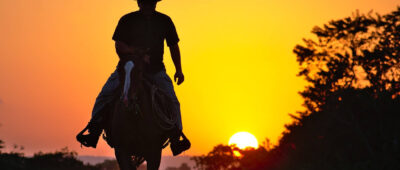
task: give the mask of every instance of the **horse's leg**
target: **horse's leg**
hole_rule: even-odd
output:
[[[120,170],[135,170],[138,169],[134,166],[132,164],[131,156],[125,151],[121,149],[115,149],[115,154],[117,161],[119,165]]]
[[[149,154],[147,160],[146,158],[147,164],[147,170],[158,170],[160,165],[162,149],[161,148],[157,150],[157,149],[154,150]]]

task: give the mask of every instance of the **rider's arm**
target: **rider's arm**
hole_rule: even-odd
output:
[[[181,63],[181,59],[179,45],[177,44],[169,47],[171,56],[176,69],[176,72],[182,72]]]
[[[115,45],[116,51],[120,59],[124,57],[124,56],[131,55],[133,54],[134,50],[130,46],[125,43],[121,41],[115,41]]]
[[[176,79],[178,79],[177,84],[180,85],[184,80],[184,76],[182,70],[181,62],[181,58],[179,46],[180,45],[177,44],[169,46],[171,56],[176,69],[176,74],[175,72],[174,79],[176,83]]]
[[[167,17],[166,20],[166,27],[165,25],[166,31],[166,38],[167,46],[169,47],[172,59],[176,69],[176,73],[175,73],[174,77],[175,83],[176,81],[179,86],[184,80],[184,76],[182,72],[181,59],[181,57],[178,42],[179,42],[179,38],[174,24],[171,19],[172,18]],[[178,82],[177,80],[178,78]]]

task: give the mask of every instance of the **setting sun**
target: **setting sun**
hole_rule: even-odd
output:
[[[229,141],[229,145],[236,145],[238,148],[243,149],[250,147],[255,148],[259,147],[258,146],[258,142],[254,135],[250,134],[252,133],[244,132],[239,132],[237,133],[236,133],[231,137]]]

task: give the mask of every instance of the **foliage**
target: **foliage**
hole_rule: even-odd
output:
[[[341,89],[353,88],[360,89],[368,87],[372,89],[375,94],[382,92],[393,94],[398,94],[400,87],[400,43],[400,6],[397,10],[389,14],[382,16],[378,14],[372,17],[371,13],[361,15],[357,12],[354,16],[332,21],[322,27],[315,27],[312,32],[317,36],[317,40],[308,39],[304,39],[305,45],[297,45],[294,50],[301,68],[298,75],[303,77],[310,83],[301,94],[305,100],[306,112],[300,113],[303,115],[320,110],[322,105],[326,102],[326,98],[335,92]]]
[[[195,169],[206,170],[250,170],[271,169],[276,168],[278,162],[281,157],[281,154],[278,150],[274,149],[269,150],[270,146],[260,146],[256,149],[252,148],[240,149],[234,146],[218,145],[206,155],[192,157],[196,164]],[[235,152],[240,154],[234,154]]]
[[[400,152],[399,143],[400,135],[398,132],[400,125],[397,121],[400,120],[400,107],[398,104],[400,101],[400,97],[393,98],[389,95],[377,99],[372,93],[374,89],[348,89],[335,93],[322,107],[321,112],[314,112],[309,115],[302,118],[297,122],[287,126],[288,131],[284,133],[276,149],[284,151],[282,162],[279,169],[291,169],[295,168],[306,169],[399,169]],[[340,95],[340,100],[333,100],[339,97]]]
[[[214,147],[214,149],[205,156],[196,156],[191,158],[196,162],[196,168],[200,169],[209,170],[223,170],[232,169],[236,167],[238,163],[238,159],[239,158],[234,155],[234,150],[237,150],[237,148],[232,149],[230,146],[220,145],[218,145]]]
[[[87,170],[96,169],[92,166],[88,165],[84,165],[82,161],[79,160],[75,157],[77,156],[76,152],[72,152],[67,149],[68,148],[64,148],[59,151],[52,153],[43,153],[41,152],[35,153],[33,157],[25,157],[23,153],[14,152],[8,153],[0,153],[0,168],[7,170],[46,170],[57,169],[64,170],[62,169],[68,170],[72,169],[81,170]]]
[[[19,153],[0,153],[0,167],[5,170],[22,170],[26,169],[25,163],[26,159],[26,158],[23,157],[23,154]]]
[[[57,151],[53,153],[43,153],[41,152],[33,154],[35,155],[31,158],[27,159],[26,163],[28,168],[33,170],[50,169],[60,169],[58,170],[66,169],[64,170],[71,169],[93,169],[93,167],[89,166],[85,166],[82,161],[78,160],[77,159],[77,153],[72,151],[69,151],[68,148],[64,148],[59,151]]]

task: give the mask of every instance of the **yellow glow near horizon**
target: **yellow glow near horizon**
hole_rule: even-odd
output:
[[[285,129],[284,125],[293,121],[288,114],[302,109],[303,98],[298,94],[306,84],[302,78],[296,76],[299,70],[295,55],[292,51],[296,44],[302,43],[302,38],[312,38],[310,32],[314,26],[326,23],[333,19],[337,19],[349,16],[358,9],[363,13],[373,10],[382,14],[392,11],[400,4],[399,0],[336,0],[332,1],[310,0],[303,1],[295,0],[278,1],[264,0],[235,1],[229,0],[162,0],[157,6],[157,10],[171,17],[181,39],[179,43],[182,55],[182,66],[186,81],[180,86],[174,85],[181,106],[184,132],[191,141],[193,147],[184,154],[191,155],[207,154],[217,144],[224,143],[236,132],[243,130],[251,132],[261,142],[267,137],[275,144]],[[113,42],[111,38],[120,17],[139,8],[134,0],[70,0],[66,1],[54,0],[0,0],[0,20],[2,24],[0,28],[0,139],[6,142],[5,150],[12,149],[12,144],[25,146],[24,152],[30,155],[38,151],[54,151],[66,146],[82,155],[113,156],[113,151],[102,139],[96,149],[81,148],[74,136],[84,127],[89,120],[96,97],[109,76],[113,72],[118,61]],[[164,58],[168,74],[173,77],[175,70],[166,46]],[[164,154],[171,155],[169,149],[165,149]]]
[[[231,145],[235,145],[240,149],[253,148],[257,148],[258,146],[258,142],[254,135],[248,132],[237,132],[239,133],[235,133],[230,139],[228,144],[231,146]]]

